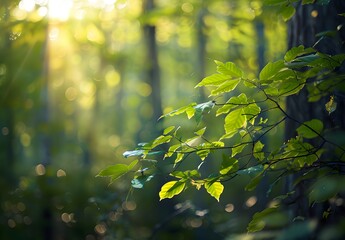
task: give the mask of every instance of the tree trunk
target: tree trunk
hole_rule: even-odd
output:
[[[163,114],[162,107],[161,94],[160,73],[160,69],[158,59],[158,53],[156,39],[156,27],[153,25],[146,24],[143,28],[145,36],[147,52],[146,66],[147,72],[147,83],[152,87],[152,92],[150,96],[150,100],[153,111],[152,118],[153,127],[152,125],[151,128],[153,133],[155,128],[154,125],[157,121]],[[144,12],[146,13],[152,11],[154,8],[154,0],[144,0],[143,5],[144,3]]]
[[[304,45],[306,47],[314,47],[319,51],[324,53],[333,54],[344,52],[344,45],[338,44],[344,42],[344,35],[339,34],[338,38],[330,38],[326,37],[321,39],[317,39],[316,34],[325,31],[332,30],[336,30],[338,25],[344,21],[337,15],[345,11],[345,2],[340,0],[336,1],[332,1],[327,5],[302,5],[300,2],[296,9],[296,13],[289,23],[288,30],[288,48]],[[300,122],[304,122],[316,118],[322,120],[324,124],[329,126],[331,120],[329,115],[325,109],[325,103],[329,100],[328,96],[315,103],[308,102],[308,93],[306,87],[298,94],[286,98],[286,113]],[[293,205],[293,209],[291,215],[295,217],[300,216],[306,217],[315,216],[315,209],[309,208],[308,200],[304,193],[308,190],[302,183],[295,189],[296,200]],[[288,119],[285,126],[285,139],[287,140],[295,137],[297,133],[291,130],[295,129],[300,125],[296,122]],[[292,191],[293,187],[292,185],[296,176],[290,176],[286,182],[285,191]],[[339,127],[344,128],[344,124]],[[344,113],[341,109],[340,112]],[[344,105],[340,103],[338,105]]]

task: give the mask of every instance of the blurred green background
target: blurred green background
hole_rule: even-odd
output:
[[[262,1],[216,0],[145,0],[0,0],[0,168],[1,174],[0,239],[149,239],[224,239],[234,234],[244,232],[248,221],[255,210],[258,197],[252,193],[243,193],[241,180],[226,189],[219,204],[204,192],[184,193],[179,199],[159,201],[158,192],[163,179],[150,182],[142,191],[130,190],[130,179],[125,178],[109,186],[109,180],[95,177],[100,170],[111,164],[129,162],[121,156],[124,151],[135,148],[136,143],[150,140],[164,127],[174,123],[182,124],[193,130],[196,124],[181,117],[157,121],[160,115],[187,104],[205,100],[208,94],[207,90],[195,90],[194,86],[206,75],[214,72],[215,66],[213,60],[232,61],[254,76],[268,60],[273,61],[281,57],[286,48],[286,24],[268,8],[262,6]],[[216,127],[217,119],[207,119],[214,122],[214,131],[221,131]]]

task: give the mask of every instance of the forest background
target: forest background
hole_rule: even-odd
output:
[[[225,190],[219,203],[202,191],[185,193],[181,198],[159,201],[157,182],[150,182],[140,191],[130,189],[130,179],[124,178],[110,185],[108,179],[94,178],[104,167],[118,163],[129,163],[122,155],[126,150],[135,148],[136,144],[154,138],[164,127],[174,124],[183,125],[186,132],[195,130],[196,124],[183,118],[165,119],[158,121],[159,117],[191,102],[205,102],[210,92],[193,88],[200,80],[214,72],[215,66],[214,60],[234,62],[254,78],[268,61],[274,61],[283,57],[287,49],[287,26],[285,21],[290,17],[290,13],[277,14],[275,7],[263,5],[263,1],[227,1],[223,0],[205,1],[148,1],[133,0],[73,1],[33,0],[11,1],[2,0],[0,7],[1,36],[0,41],[0,101],[1,215],[0,238],[7,239],[144,239],[150,238],[165,239],[224,239],[243,234],[254,212],[264,209],[257,202],[265,193],[243,191],[245,183],[240,179]],[[265,140],[274,144],[277,139],[283,139],[284,128],[269,132]],[[216,133],[222,130],[215,121],[209,128]],[[166,179],[161,175],[161,183]]]

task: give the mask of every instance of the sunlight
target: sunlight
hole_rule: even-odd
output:
[[[61,21],[65,21],[69,18],[71,10],[73,6],[73,1],[71,0],[49,0],[48,3],[48,14],[49,18],[56,19]]]

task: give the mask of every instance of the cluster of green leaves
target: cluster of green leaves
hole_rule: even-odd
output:
[[[161,117],[171,117],[185,113],[188,119],[195,118],[197,127],[202,120],[202,116],[206,114],[213,114],[222,118],[224,132],[219,136],[211,136],[212,140],[207,137],[207,126],[197,130],[193,135],[186,138],[179,134],[181,127],[170,126],[165,129],[162,134],[149,143],[140,144],[137,149],[124,152],[124,158],[137,157],[129,165],[119,164],[107,168],[100,172],[98,176],[107,176],[114,180],[123,175],[130,172],[134,173],[134,177],[131,183],[133,188],[143,188],[145,183],[154,178],[157,162],[174,165],[168,174],[172,178],[162,186],[159,195],[161,200],[174,197],[189,188],[201,189],[202,187],[213,197],[219,201],[224,189],[224,182],[231,180],[237,176],[244,175],[251,176],[245,190],[251,191],[255,189],[263,177],[273,172],[278,173],[279,177],[271,184],[268,195],[274,185],[288,175],[298,172],[305,173],[296,183],[310,179],[318,179],[308,192],[310,203],[324,201],[334,196],[345,188],[339,184],[332,184],[340,181],[342,177],[328,177],[339,171],[335,168],[331,168],[331,164],[345,162],[345,147],[338,144],[326,136],[326,130],[323,123],[320,119],[311,119],[305,122],[300,122],[288,114],[281,105],[284,97],[298,94],[303,89],[309,92],[309,101],[317,101],[325,95],[329,95],[329,101],[323,108],[331,114],[336,110],[336,101],[332,93],[337,88],[344,85],[343,80],[345,76],[333,73],[335,69],[340,66],[345,59],[345,54],[331,56],[303,46],[299,46],[289,50],[285,55],[284,59],[268,63],[262,70],[257,78],[251,80],[246,76],[245,72],[232,62],[222,62],[216,61],[216,73],[203,79],[196,87],[211,87],[210,98],[215,99],[230,97],[223,103],[213,100],[198,104],[192,103],[171,112]],[[296,130],[297,135],[274,150],[267,148],[262,140],[265,135],[282,124],[287,119],[297,122],[299,126]],[[248,231],[258,231],[269,225],[271,220],[276,217],[286,219],[286,213],[280,209],[279,204],[255,215],[248,227]],[[199,167],[215,152],[224,151],[218,170],[202,175]],[[200,159],[200,163],[192,169],[186,170],[180,170],[181,164],[196,156]],[[281,117],[277,120],[265,119],[263,116],[273,111]],[[254,90],[250,97],[243,93],[236,95],[236,90],[240,85],[242,92]],[[322,156],[327,152],[329,156],[332,148],[332,157],[326,159]]]

